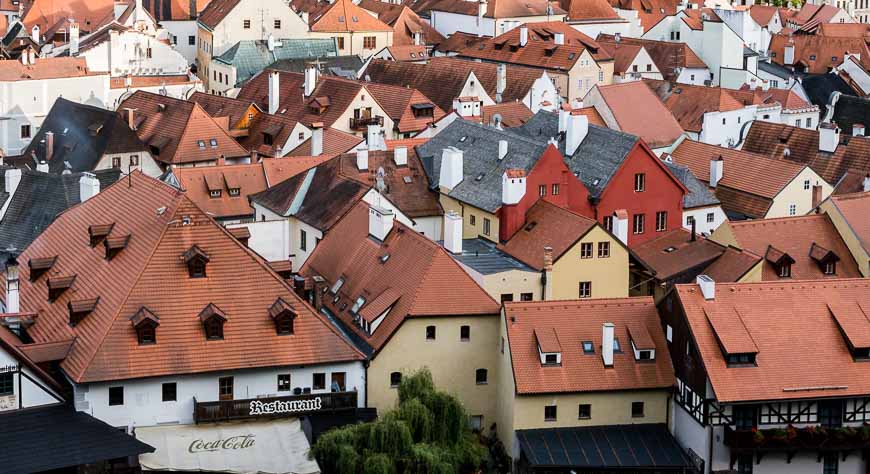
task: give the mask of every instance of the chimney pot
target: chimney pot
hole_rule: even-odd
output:
[[[818,143],[819,151],[824,152],[835,153],[840,140],[840,129],[833,123],[826,122],[819,125],[819,139]]]
[[[459,184],[464,179],[463,170],[463,151],[451,146],[442,150],[442,158],[439,173],[439,185],[449,191]]]
[[[524,197],[526,190],[526,177],[522,170],[515,170],[511,169],[504,172],[502,182],[502,203],[505,205],[514,205],[519,203]]]
[[[315,65],[307,65],[304,72],[304,96],[307,97],[311,96],[316,87],[317,77],[318,72]]]
[[[323,148],[324,132],[323,127],[321,123],[316,123],[311,125],[312,130],[311,141],[311,156],[317,156],[323,154]]]
[[[364,171],[368,169],[369,162],[368,155],[369,151],[367,147],[363,145],[356,150],[356,161],[357,167],[359,171]]]
[[[47,131],[45,135],[45,142],[46,140],[45,147],[46,145],[45,155],[46,161],[51,161],[53,157],[54,147],[54,133],[51,131]]]
[[[394,160],[396,166],[407,166],[408,162],[407,161],[407,147],[402,146],[400,147],[396,147],[393,152]]]
[[[369,210],[369,234],[378,240],[384,241],[392,228],[394,223],[395,215],[391,210],[372,205]]]
[[[462,254],[463,226],[462,217],[454,211],[447,211],[444,216],[444,245],[445,249],[453,254]]]
[[[863,191],[866,192],[870,192],[870,173],[869,173],[864,177],[863,184]]]
[[[853,124],[853,136],[860,137],[864,137],[865,135],[865,126],[862,124]]]
[[[715,300],[715,281],[710,277],[706,275],[699,275],[696,280],[697,283],[700,287],[703,296],[705,300]]]
[[[528,39],[528,30],[527,26],[523,25],[524,26],[520,26],[519,35],[520,33],[520,47],[524,47],[527,45]]]
[[[39,161],[36,167],[38,172],[48,173],[49,171],[49,166],[47,162],[45,161]]]
[[[566,156],[573,156],[585,138],[588,132],[588,118],[582,114],[568,114],[565,144]]]
[[[98,194],[100,191],[100,183],[95,174],[86,172],[81,175],[79,182],[80,184],[80,202],[84,202]]]
[[[269,73],[268,92],[268,113],[273,114],[277,113],[279,106],[279,97],[280,75],[279,71],[272,71]],[[305,93],[306,97],[311,94]],[[306,81],[306,92],[307,90],[307,80]],[[307,72],[305,77],[307,78]]]
[[[499,151],[498,158],[499,160],[503,160],[506,156],[508,152],[508,141],[506,140],[499,140]]]
[[[17,168],[12,168],[5,171],[4,176],[5,191],[11,196],[15,193],[20,182],[22,177],[22,170]]]
[[[6,264],[5,270],[6,274],[6,313],[16,313],[20,312],[20,305],[19,300],[20,296],[18,283],[19,275],[18,263],[14,259],[10,259]]]

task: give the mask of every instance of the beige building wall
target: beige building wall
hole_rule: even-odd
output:
[[[829,216],[841,237],[842,237],[857,263],[862,276],[866,277],[870,277],[870,253],[865,249],[847,221],[831,200],[826,200],[819,208]]]
[[[365,59],[373,55],[381,50],[385,47],[392,46],[393,31],[378,31],[376,32],[310,32],[310,38],[343,38],[343,47],[339,48],[338,55],[358,55]],[[375,37],[375,44],[373,48],[365,48],[365,37]],[[341,41],[336,42],[340,45]]]
[[[554,263],[553,276],[553,299],[577,299],[579,295],[579,282],[584,281],[592,281],[592,298],[623,297],[628,296],[629,280],[629,251],[600,226],[596,226]],[[610,258],[598,258],[598,242],[610,242]],[[580,259],[582,243],[592,243],[593,251],[592,258]]]
[[[507,294],[511,294],[514,301],[522,301],[521,295],[524,293],[532,293],[532,301],[542,300],[543,291],[540,273],[533,271],[512,270],[489,275],[484,275],[483,280],[481,285],[494,300],[501,301],[501,296]]]
[[[357,109],[371,107],[371,116],[377,116],[379,115],[384,117],[383,129],[385,133],[385,139],[396,139],[394,131],[395,126],[393,121],[367,90],[364,86],[359,91],[354,99],[340,117],[333,123],[332,128],[355,135],[365,137],[366,130],[352,130],[350,127],[350,119],[354,117],[354,110]]]
[[[731,227],[730,223],[727,221],[721,225],[710,235],[709,239],[713,241],[727,246],[730,245],[738,248],[742,248],[736,238]]]
[[[773,203],[765,216],[767,218],[787,217],[793,215],[805,215],[812,211],[813,207],[812,196],[812,187],[817,184],[822,186],[822,192],[821,199],[824,200],[828,198],[833,191],[833,187],[825,181],[809,167],[805,167],[803,171],[783,189],[780,192],[774,199]],[[790,215],[790,205],[795,204],[795,213]],[[805,189],[806,181],[809,181],[809,189]]]
[[[749,282],[762,282],[762,273],[764,264],[764,260],[761,260],[741,278],[737,281],[740,283]]]
[[[102,157],[94,168],[94,171],[109,169],[113,169],[113,162],[115,158],[120,159],[120,170],[125,174],[130,170],[139,170],[147,175],[156,178],[164,172],[160,165],[152,156],[149,152],[143,151],[139,152],[111,154],[106,154]],[[137,159],[139,164],[134,166],[133,164]]]
[[[481,237],[494,242],[498,243],[499,229],[499,222],[497,217],[493,214],[475,207],[464,204],[446,195],[442,192],[440,201],[445,212],[452,211],[456,212],[463,217],[463,238],[467,239]],[[490,232],[484,235],[484,219],[488,219],[490,223]]]
[[[482,425],[486,430],[496,419],[497,376],[499,319],[497,315],[490,316],[423,318],[408,318],[396,331],[370,363],[367,374],[367,407],[376,407],[381,414],[394,407],[398,400],[398,389],[390,386],[390,374],[397,371],[406,374],[425,367],[430,370],[437,388],[457,395],[471,416],[483,416]],[[476,369],[488,370],[487,384],[476,384]],[[470,326],[470,340],[460,340],[460,328],[463,324]],[[430,325],[436,326],[436,339],[426,340],[426,327]]]
[[[568,78],[568,87],[560,89],[560,94],[568,97],[569,101],[577,99],[581,99],[596,85],[610,85],[613,81],[614,61],[608,61],[597,63],[592,57],[589,51],[585,50],[580,57],[569,71]]]

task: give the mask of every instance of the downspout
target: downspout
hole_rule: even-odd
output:
[[[705,473],[701,473],[704,474],[707,472],[712,472],[712,467],[711,467],[713,459],[713,432],[714,428],[712,424],[708,424],[709,432],[709,440],[708,457],[708,461],[705,466]]]

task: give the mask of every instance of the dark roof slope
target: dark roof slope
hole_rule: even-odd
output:
[[[719,205],[720,201],[709,189],[707,185],[700,181],[691,171],[688,167],[677,164],[670,161],[664,161],[665,164],[673,175],[687,188],[688,192],[683,198],[683,209],[689,209]]]
[[[865,125],[870,123],[870,99],[862,98],[849,95],[839,95],[836,100],[831,120],[835,123],[842,129],[842,133],[851,135],[853,132],[853,125],[858,124]]]

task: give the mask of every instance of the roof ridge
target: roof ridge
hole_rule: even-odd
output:
[[[786,221],[813,220],[826,219],[828,214],[820,213],[822,214],[810,214],[795,216],[785,216],[773,218],[759,219],[751,219],[729,222],[733,226],[746,226],[771,223],[778,223]]]
[[[508,301],[504,302],[505,308],[514,307],[558,306],[575,305],[589,306],[602,305],[606,305],[609,303],[624,304],[628,303],[633,304],[639,303],[646,304],[655,304],[651,296],[630,296],[627,297],[584,298],[580,299],[527,301],[523,302],[519,301]]]

